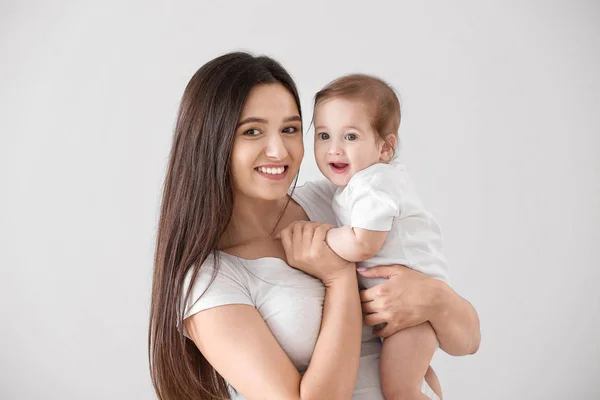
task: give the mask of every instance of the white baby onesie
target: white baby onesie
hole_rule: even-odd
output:
[[[358,267],[370,267],[382,265],[402,264],[436,279],[449,283],[448,266],[442,251],[442,239],[439,226],[433,215],[424,208],[404,165],[396,161],[387,164],[377,163],[355,174],[345,188],[338,188],[334,196],[332,204],[337,220],[338,226],[347,226],[376,231],[389,231],[383,246],[375,257],[357,264]],[[381,282],[381,279],[370,279],[359,276],[359,284],[364,288],[369,288]]]

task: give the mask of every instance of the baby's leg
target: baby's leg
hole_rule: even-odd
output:
[[[430,366],[427,371],[425,375],[425,380],[429,386],[436,394],[440,399],[441,400],[443,400],[442,393],[441,385],[437,376],[434,370]]]
[[[437,345],[437,339],[434,331],[428,321],[416,326],[399,331],[384,340],[382,349],[380,369],[382,387],[386,400],[401,400],[408,399],[413,400],[430,399],[421,392],[421,387]]]

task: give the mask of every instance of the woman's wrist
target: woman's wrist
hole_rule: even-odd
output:
[[[355,263],[348,262],[348,265],[344,268],[337,271],[329,276],[322,279],[322,281],[326,288],[329,288],[333,286],[352,284],[357,285],[356,268]]]

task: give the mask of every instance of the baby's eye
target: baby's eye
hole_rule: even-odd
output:
[[[345,135],[345,139],[349,141],[354,141],[358,139],[358,136],[356,134],[352,133],[349,133]]]
[[[328,140],[330,138],[329,134],[325,132],[322,132],[318,134],[318,138],[321,140]]]
[[[253,128],[253,129],[246,130],[243,134],[249,136],[258,136],[260,134],[260,130],[256,129]]]
[[[290,134],[295,133],[299,130],[296,127],[292,126],[291,126],[283,129],[283,132]]]

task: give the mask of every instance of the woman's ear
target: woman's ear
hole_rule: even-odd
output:
[[[385,162],[389,162],[392,158],[397,147],[397,142],[398,140],[396,134],[387,134],[384,141],[380,151],[380,161]]]

